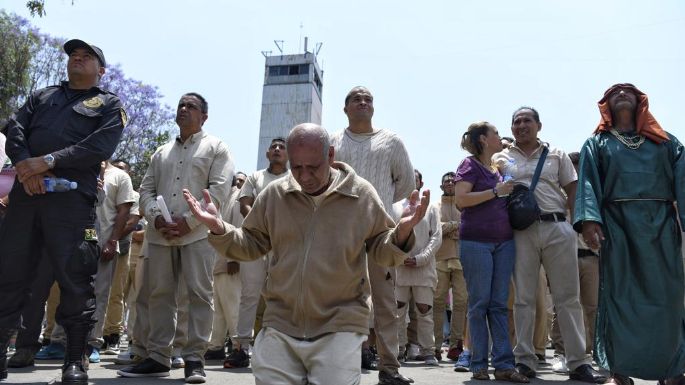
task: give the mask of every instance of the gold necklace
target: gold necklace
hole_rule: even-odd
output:
[[[634,150],[639,148],[645,141],[645,136],[639,135],[629,136],[619,133],[616,129],[612,128],[610,131],[617,139],[627,147]]]

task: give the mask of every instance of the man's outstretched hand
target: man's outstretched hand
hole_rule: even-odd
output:
[[[218,211],[212,200],[208,190],[204,188],[203,193],[204,202],[198,201],[187,189],[183,189],[183,196],[195,218],[201,223],[207,226],[212,233],[220,235],[226,232],[223,222],[218,215]]]
[[[422,220],[426,213],[430,200],[430,190],[425,189],[419,201],[419,192],[415,189],[410,196],[408,204],[405,208],[397,226],[398,230],[397,235],[397,240],[399,245],[404,245],[408,239],[414,226]]]

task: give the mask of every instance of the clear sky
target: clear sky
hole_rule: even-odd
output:
[[[333,133],[346,127],[347,121],[342,109],[345,94],[355,85],[366,85],[375,96],[375,127],[392,129],[403,138],[415,166],[422,171],[427,185],[437,196],[442,173],[455,169],[466,154],[459,146],[459,138],[471,122],[485,119],[496,125],[502,135],[510,135],[511,112],[521,105],[532,105],[540,112],[543,125],[540,138],[568,151],[577,151],[599,121],[596,103],[611,84],[630,81],[649,95],[653,114],[664,128],[685,141],[685,119],[681,109],[685,98],[685,2],[680,0],[656,1],[583,0],[415,1],[356,0],[342,1],[221,1],[201,0],[187,1],[73,0],[46,0],[47,16],[30,18],[24,0],[3,0],[1,7],[29,18],[39,29],[52,35],[87,40],[101,47],[110,63],[120,63],[127,76],[158,86],[168,104],[175,107],[181,94],[192,90],[203,94],[211,104],[205,129],[228,142],[238,169],[249,173],[256,167],[264,62],[261,51],[278,52],[272,40],[285,40],[285,54],[301,52],[302,37],[309,36],[310,45],[324,43],[317,59],[323,70],[323,126]]]

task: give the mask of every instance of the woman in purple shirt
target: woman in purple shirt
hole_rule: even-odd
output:
[[[505,196],[512,192],[512,182],[502,182],[502,178],[490,158],[503,149],[497,129],[491,124],[483,121],[471,124],[462,136],[461,147],[473,154],[462,161],[457,171],[455,193],[457,205],[462,209],[460,232],[460,255],[469,298],[468,305],[468,316],[472,353],[471,368],[473,379],[488,380],[488,324],[493,339],[492,358],[495,379],[513,382],[528,383],[529,379],[514,370],[514,358],[508,336],[507,303],[509,284],[514,267],[515,249],[512,230],[509,223]]]

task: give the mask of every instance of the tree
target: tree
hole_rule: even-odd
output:
[[[62,45],[65,39],[42,34],[30,25],[26,19],[0,11],[0,78],[0,127],[5,127],[4,123],[25,101],[31,93],[38,89],[51,85],[58,84],[67,77],[66,69],[67,57],[64,53]],[[132,172],[131,176],[135,186],[139,185],[149,163],[149,159],[156,148],[167,142],[174,133],[174,114],[171,108],[161,102],[162,96],[156,87],[126,77],[119,64],[107,68],[99,86],[118,95],[121,99],[128,116],[128,121],[114,157],[124,159],[131,164]]]
[[[5,11],[0,11],[0,55],[0,123],[1,125],[20,104],[19,95],[25,95],[29,84],[29,70],[31,65],[32,51],[37,42],[38,37],[31,29],[27,20],[15,15],[8,15]]]

